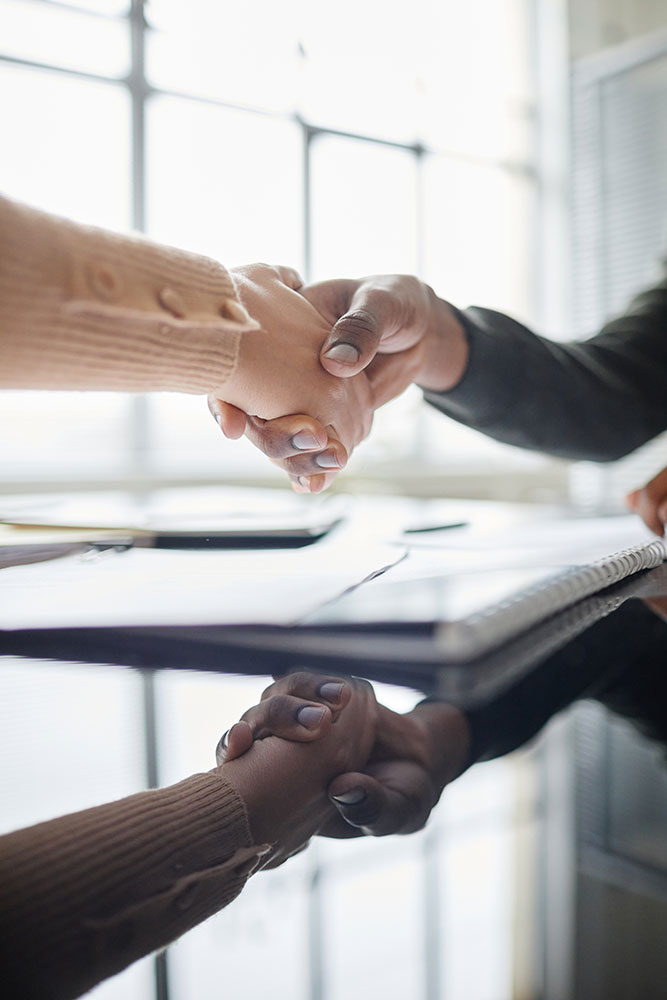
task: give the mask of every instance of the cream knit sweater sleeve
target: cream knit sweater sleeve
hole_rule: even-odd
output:
[[[235,370],[241,334],[258,326],[241,307],[229,271],[211,259],[153,243],[140,237],[120,235],[68,221],[0,197],[0,388],[81,389],[132,391],[164,390],[204,394],[222,386]]]

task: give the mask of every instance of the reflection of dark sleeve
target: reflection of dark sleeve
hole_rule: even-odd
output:
[[[511,318],[491,310],[472,308],[458,314],[465,328],[470,350],[467,370],[458,386],[446,393],[425,392],[425,399],[445,414],[502,441],[572,459],[612,460],[628,453],[667,428],[667,277],[662,283],[636,297],[624,315],[606,325],[599,334],[584,343],[556,343],[538,336]]]
[[[471,733],[470,763],[500,756],[517,748],[535,735],[549,719],[577,699],[589,697],[598,699],[616,712],[633,720],[644,733],[667,744],[667,625],[640,601],[632,600],[549,658],[541,666],[490,703],[467,712]]]

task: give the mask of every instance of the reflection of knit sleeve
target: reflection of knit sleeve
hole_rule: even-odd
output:
[[[13,388],[142,391],[165,390],[205,394],[222,385],[234,371],[241,334],[258,326],[245,312],[238,299],[229,272],[213,260],[152,243],[140,237],[123,236],[70,222],[0,198],[0,387]]]
[[[3,996],[28,1000],[65,1000],[80,994],[137,959],[164,946],[233,900],[243,887],[264,849],[252,845],[244,804],[233,788],[216,772],[195,775],[169,788],[144,793],[20,830],[0,838],[0,958]]]
[[[578,699],[595,698],[619,714],[630,719],[647,735],[667,744],[667,624],[638,600],[631,600],[550,657],[536,669],[490,702],[466,712],[471,734],[470,763],[503,755],[521,746],[535,735],[552,717]]]
[[[511,318],[488,309],[472,308],[457,314],[465,330],[470,350],[467,370],[457,387],[445,393],[425,392],[426,400],[445,414],[504,442],[570,459],[613,460],[635,449],[667,428],[667,279],[636,297],[623,315],[607,324],[598,334],[585,342],[557,343],[538,336]]]

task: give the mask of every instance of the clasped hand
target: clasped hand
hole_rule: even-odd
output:
[[[218,764],[228,764],[268,738],[276,737],[299,744],[312,744],[303,761],[316,760],[328,744],[349,740],[351,713],[356,712],[353,724],[356,740],[366,740],[362,753],[340,758],[326,789],[330,802],[330,813],[313,833],[338,838],[415,832],[424,826],[444,787],[466,768],[469,748],[468,725],[462,712],[445,702],[424,702],[405,715],[398,714],[377,703],[368,682],[351,678],[326,677],[306,671],[284,676],[266,689],[259,704],[251,708],[221,739],[215,754]],[[360,697],[364,696],[363,711],[359,711]]]
[[[376,276],[357,280],[339,279],[304,287],[298,274],[290,268],[253,265],[233,271],[243,305],[264,330],[242,336],[238,372],[223,389],[224,400],[213,394],[208,405],[227,437],[236,438],[244,434],[288,473],[297,492],[318,492],[327,487],[346,463],[353,448],[369,433],[375,409],[399,395],[414,381],[428,388],[446,388],[459,377],[464,358],[464,338],[451,337],[459,331],[450,308],[416,277],[404,275]],[[452,341],[448,350],[441,350],[445,335]]]

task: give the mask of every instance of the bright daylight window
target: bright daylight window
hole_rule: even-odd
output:
[[[534,321],[538,187],[535,160],[536,101],[531,58],[532,0],[413,1],[408,12],[379,0],[341,0],[333,7],[318,0],[259,0],[235,5],[207,0],[72,0],[65,4],[40,0],[0,0],[0,131],[3,137],[0,189],[8,195],[86,222],[121,229],[142,229],[154,238],[213,255],[229,265],[259,260],[292,264],[310,279],[403,270],[421,275],[443,296],[463,306],[476,301]],[[66,393],[5,393],[0,396],[0,478],[17,483],[208,481],[280,477],[246,442],[225,443],[200,398]],[[430,469],[485,469],[543,461],[486,441],[429,410],[416,389],[378,414],[373,434],[354,457],[347,475],[394,475],[400,467],[427,475]]]

